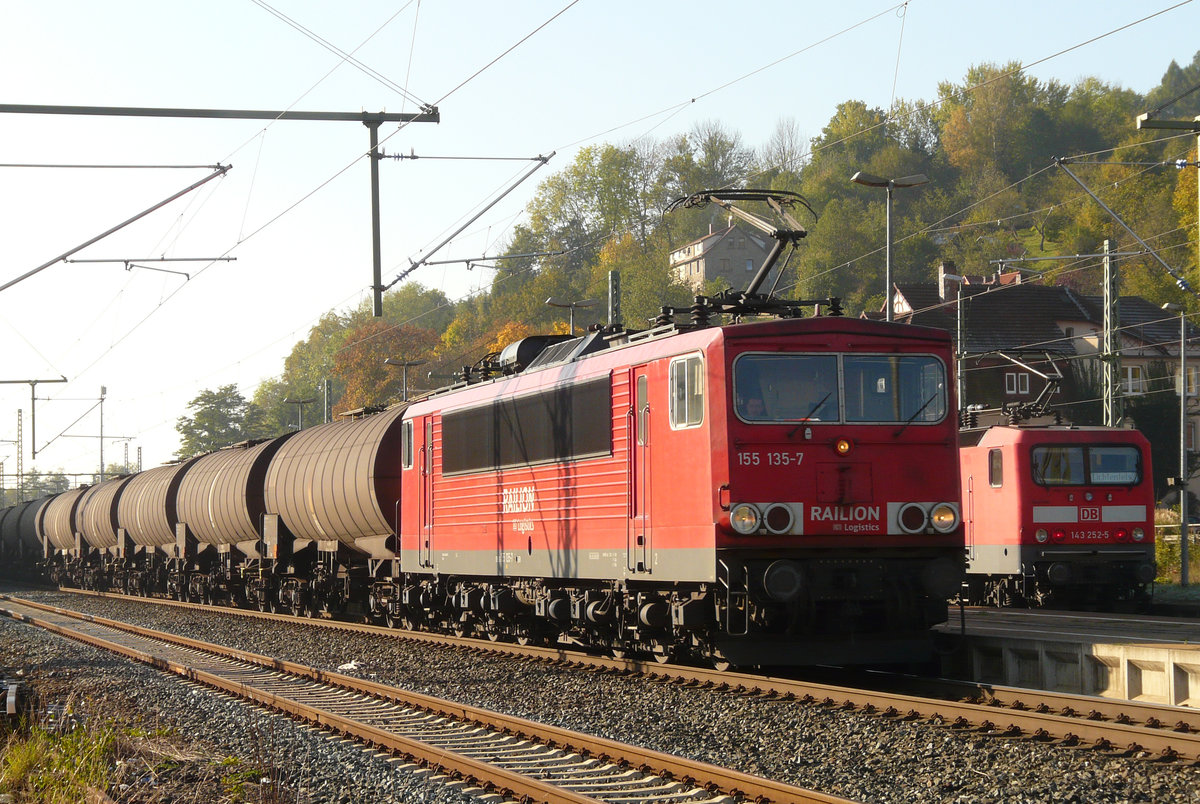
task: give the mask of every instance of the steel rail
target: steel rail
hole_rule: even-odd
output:
[[[425,642],[461,646],[484,653],[515,656],[603,670],[639,674],[665,681],[739,693],[798,700],[804,703],[836,707],[894,719],[922,720],[963,730],[972,729],[984,735],[1029,738],[1071,745],[1086,743],[1105,750],[1118,750],[1128,754],[1200,761],[1200,712],[1188,708],[1033,690],[1014,690],[1013,702],[1006,709],[983,693],[984,702],[969,702],[753,674],[596,656],[557,648],[515,645],[461,637],[390,629],[385,627],[255,612],[236,608],[207,609],[376,633]]]
[[[154,640],[172,643],[193,650],[412,708],[419,709],[439,717],[470,723],[507,735],[574,752],[605,762],[633,767],[642,772],[695,785],[736,798],[764,802],[796,802],[800,804],[840,804],[848,800],[727,769],[422,694],[360,678],[117,621],[112,619],[2,595],[0,599]],[[0,613],[68,637],[93,644],[160,669],[227,692],[341,734],[352,735],[373,746],[410,756],[425,764],[448,769],[473,779],[487,780],[490,786],[542,801],[575,804],[598,800],[441,748],[431,748],[425,744],[300,702],[194,667],[64,627],[53,622],[0,607]]]

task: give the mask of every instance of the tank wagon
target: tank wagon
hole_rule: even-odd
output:
[[[44,557],[44,549],[37,525],[44,508],[52,498],[44,497],[38,499],[17,504],[0,511],[0,571],[10,577],[28,580],[36,579],[38,566]]]
[[[686,203],[770,200],[786,225],[775,227],[749,216],[779,242],[746,291],[696,298],[691,308],[665,308],[651,329],[595,328],[582,336],[528,337],[464,370],[456,383],[413,402],[354,415],[261,444],[248,444],[135,475],[114,495],[116,545],[107,519],[82,522],[74,541],[55,536],[67,554],[86,546],[109,556],[110,573],[72,573],[78,581],[313,615],[357,605],[373,621],[505,639],[582,645],[615,653],[744,665],[896,662],[922,658],[930,652],[930,627],[946,619],[947,602],[962,583],[963,549],[951,339],[941,330],[842,317],[837,299],[783,300],[758,292],[783,249],[804,234],[785,209],[796,200],[786,194],[733,191],[697,194]]]
[[[1154,514],[1155,499],[1148,441],[1139,431],[1104,427],[1032,426],[996,426],[978,434],[978,443],[961,447],[962,486],[968,562],[965,596],[972,603],[992,605],[1108,605],[1119,602],[1148,603],[1156,574]]]

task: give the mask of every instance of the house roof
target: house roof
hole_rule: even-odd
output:
[[[1071,340],[1065,337],[1057,322],[1066,321],[1095,322],[1098,318],[1100,309],[1067,287],[1018,283],[1002,285],[961,285],[961,301],[963,305],[965,352],[978,354],[995,351],[1047,353],[1072,356],[1076,351]],[[912,322],[933,326],[955,332],[957,324],[957,311],[954,303],[944,304],[934,283],[920,283],[897,287],[914,311],[909,318]]]
[[[1081,322],[1100,328],[1103,324],[1103,297],[1080,295],[1068,287],[1023,283],[999,285],[960,285],[963,302],[965,352],[979,354],[993,351],[1049,353],[1059,355],[1074,355],[1077,350],[1058,324],[1065,322]],[[1119,323],[1123,337],[1141,342],[1145,348],[1154,349],[1165,355],[1177,346],[1180,336],[1177,317],[1141,297],[1124,295],[1119,302]],[[936,283],[897,284],[897,292],[913,311],[900,320],[955,332],[957,327],[956,302],[943,302]],[[1188,323],[1188,339],[1200,338],[1200,329]]]
[[[756,245],[760,250],[769,251],[769,247],[765,240],[756,233],[744,229],[736,224],[732,224],[725,229],[710,233],[687,243],[683,244],[672,251],[673,254],[681,251],[697,244],[704,244],[699,254],[695,253],[687,259],[679,260],[676,264],[680,264],[698,259],[704,256],[721,241],[736,231],[746,237]]]
[[[1172,350],[1177,355],[1180,336],[1180,331],[1177,314],[1169,312],[1141,297],[1135,296],[1123,296],[1119,298],[1118,315],[1118,323],[1123,337],[1141,341],[1144,347],[1157,351],[1165,355]],[[1188,322],[1187,327],[1187,336],[1189,340],[1200,336],[1200,330]],[[1102,304],[1102,296],[1086,297],[1099,310]]]

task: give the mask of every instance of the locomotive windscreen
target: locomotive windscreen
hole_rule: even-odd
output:
[[[611,380],[606,377],[573,385],[563,386],[516,398],[501,398],[485,406],[445,413],[442,419],[442,473],[446,475],[610,455],[612,448]]]
[[[947,409],[947,389],[944,364],[932,355],[781,354],[745,353],[737,358],[734,365],[734,387],[737,414],[744,420],[755,422],[790,421],[845,422],[939,422],[945,417]]]
[[[1140,451],[1133,445],[1085,446],[1081,445],[1035,446],[1031,452],[1032,474],[1035,483],[1048,486],[1117,485],[1129,486],[1139,484],[1142,476]]]

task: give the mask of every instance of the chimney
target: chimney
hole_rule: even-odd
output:
[[[940,263],[938,267],[938,289],[940,299],[944,302],[957,301],[960,293],[961,285],[965,282],[965,278],[954,273],[955,267],[954,261],[946,260]]]

